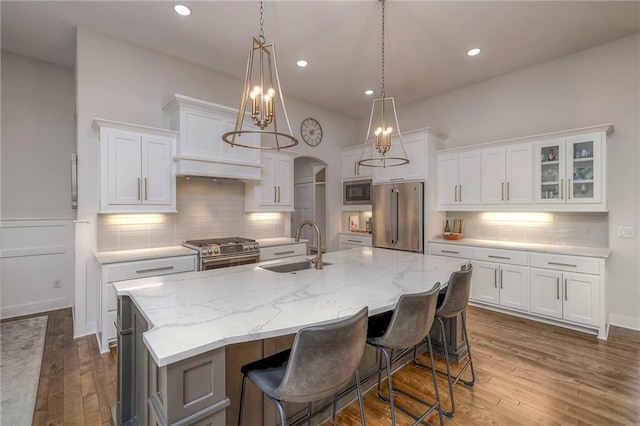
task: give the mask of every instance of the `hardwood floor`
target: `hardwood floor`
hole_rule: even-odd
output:
[[[472,389],[459,384],[455,389],[457,410],[454,419],[444,419],[447,425],[587,424],[600,425],[623,425],[640,424],[640,332],[612,327],[608,341],[599,341],[595,337],[547,325],[471,307],[468,311],[468,324],[476,373],[476,384]],[[94,335],[73,340],[71,309],[49,312],[44,354],[34,416],[33,425],[107,425],[111,423],[110,410],[116,399],[116,362],[114,352],[100,356]],[[394,375],[394,385],[433,399],[432,379],[426,370],[409,365]],[[373,391],[364,396],[367,425],[390,425],[388,406],[379,400]],[[359,413],[356,404],[352,404],[337,417],[341,425],[359,424]],[[448,391],[443,377],[439,377],[439,389],[444,405],[449,408]],[[398,411],[398,425],[411,424],[410,418]],[[419,407],[398,396],[398,400],[419,411]],[[437,424],[437,415],[431,415],[428,420]]]

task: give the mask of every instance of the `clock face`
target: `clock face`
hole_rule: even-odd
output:
[[[302,121],[300,129],[301,134],[304,142],[311,146],[316,146],[321,142],[322,138],[322,129],[319,122],[312,118],[307,118]]]

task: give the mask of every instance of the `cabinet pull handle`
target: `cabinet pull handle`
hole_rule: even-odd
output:
[[[564,185],[564,179],[561,179],[560,188],[560,198],[561,200],[564,199],[563,193]]]
[[[459,185],[459,197],[458,197],[460,202],[462,202],[462,185]]]
[[[553,262],[549,261],[548,264],[551,265],[561,266],[572,267],[577,267],[577,265],[575,264],[569,264],[565,263]]]
[[[511,200],[510,199],[510,182],[507,182],[507,201]]]
[[[497,288],[497,269],[494,269],[494,287]]]
[[[166,271],[174,269],[174,266],[168,266],[166,267],[152,268],[148,269],[138,270],[135,272],[139,274],[145,273],[158,272],[162,271]]]
[[[501,259],[509,260],[512,258],[505,256],[490,255],[486,256],[490,258]]]
[[[349,239],[346,241],[357,243],[361,243],[364,241],[359,240],[355,240]]]
[[[282,201],[281,200],[281,188],[280,186],[276,187],[278,188],[278,202]]]
[[[501,200],[504,201],[504,182],[502,182],[501,187]]]
[[[560,300],[560,279],[561,278],[557,277],[557,300]]]
[[[567,282],[567,278],[565,278],[564,289],[564,293],[565,301],[568,301],[568,293]]]
[[[357,170],[357,162],[354,162],[354,176],[357,176],[358,175]]]
[[[442,253],[461,254],[458,251],[446,250],[441,250]]]
[[[568,179],[567,182],[568,182],[567,187],[567,198],[568,200],[571,199],[571,179]]]
[[[137,199],[140,200],[141,198],[141,180],[138,176],[137,181]]]
[[[500,289],[504,288],[503,287],[503,272],[505,271],[501,270],[500,275]]]
[[[295,253],[295,250],[288,250],[290,251],[278,252],[273,253],[278,256],[283,255],[291,254]]]
[[[454,190],[454,194],[455,202],[458,202],[458,185],[455,185]]]
[[[274,188],[274,203],[278,202],[277,201],[277,191],[276,186],[272,187]]]
[[[145,200],[148,200],[148,179],[146,178],[144,178],[144,186]]]

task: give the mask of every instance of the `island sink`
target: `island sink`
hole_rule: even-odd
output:
[[[261,266],[261,268],[274,272],[281,273],[288,273],[314,268],[315,266],[313,262],[308,260],[301,261],[292,263],[278,264],[267,266]],[[322,264],[324,266],[332,264],[324,261]]]

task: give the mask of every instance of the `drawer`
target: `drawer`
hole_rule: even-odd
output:
[[[343,234],[339,234],[339,244],[354,246],[365,247],[372,247],[372,235],[363,235]]]
[[[104,268],[105,273],[104,280],[105,283],[124,280],[171,274],[196,270],[196,261],[197,257],[195,256],[187,256],[175,257],[129,262],[125,262],[107,265]]]
[[[307,243],[298,243],[292,244],[279,246],[260,248],[260,261],[263,261],[296,256],[302,255],[306,255],[307,249]]]
[[[112,283],[108,283],[107,285],[106,292],[106,310],[109,311],[115,311],[117,308],[117,293]]]
[[[474,259],[477,260],[491,262],[497,262],[503,264],[511,264],[515,265],[528,266],[528,252],[495,249],[479,248],[474,248]]]
[[[452,244],[429,243],[429,251],[431,255],[436,255],[469,259],[473,259],[473,248],[469,246],[456,245]]]
[[[535,253],[531,253],[530,258],[531,266],[533,267],[563,271],[600,275],[600,259],[574,256]]]

